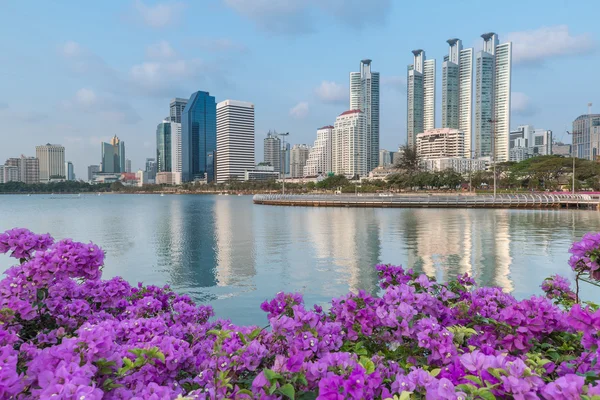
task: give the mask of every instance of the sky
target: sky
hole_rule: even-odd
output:
[[[2,23],[0,27],[0,163],[9,157],[35,156],[35,146],[50,142],[64,145],[78,177],[87,179],[87,165],[100,163],[100,143],[115,135],[126,143],[126,152],[134,171],[143,167],[146,157],[154,157],[156,125],[169,114],[169,101],[175,97],[187,98],[197,90],[209,91],[218,102],[227,99],[247,101],[255,104],[256,162],[263,160],[263,139],[269,129],[290,133],[289,142],[312,144],[318,127],[333,124],[337,115],[349,108],[349,73],[359,70],[360,59],[372,58],[372,69],[381,73],[380,147],[393,150],[406,141],[406,68],[412,61],[411,49],[424,48],[427,58],[437,59],[437,126],[441,121],[441,67],[449,38],[461,38],[465,47],[481,48],[481,33],[496,32],[501,42],[513,41],[512,111],[511,125],[528,124],[553,131],[555,139],[571,142],[567,133],[576,117],[587,112],[587,103],[593,103],[592,112],[600,112],[600,24],[596,23],[600,8],[598,0],[511,0],[483,3],[478,0],[431,1],[369,0],[105,0],[100,2],[0,0]]]

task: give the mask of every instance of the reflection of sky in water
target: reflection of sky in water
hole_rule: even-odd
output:
[[[171,284],[177,291],[187,293],[200,302],[211,302],[219,316],[228,317],[239,323],[263,323],[267,320],[258,305],[279,291],[297,291],[303,293],[308,304],[323,303],[350,290],[376,291],[377,279],[372,265],[381,262],[406,265],[443,280],[466,272],[472,274],[479,284],[499,286],[519,297],[542,293],[538,287],[544,277],[557,273],[572,277],[567,262],[570,243],[588,231],[600,230],[600,213],[591,211],[518,210],[374,209],[275,207],[253,205],[250,196],[106,195],[100,196],[84,195],[80,198],[66,197],[52,200],[47,196],[0,196],[0,230],[22,225],[38,232],[49,232],[58,238],[67,237],[100,244],[107,254],[104,276],[121,275],[133,283]],[[589,285],[583,284],[583,295],[596,300],[600,298]],[[2,256],[0,266],[8,267],[8,260]]]

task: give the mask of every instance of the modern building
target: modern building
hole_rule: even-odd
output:
[[[536,129],[531,125],[520,125],[515,131],[511,131],[509,137],[509,161],[519,162],[532,157],[543,155],[549,155],[553,154],[552,141],[552,130]]]
[[[157,171],[157,166],[156,159],[154,158],[146,158],[145,171],[146,173],[147,171],[147,177],[149,181],[153,181],[155,179]]]
[[[269,165],[259,165],[254,168],[249,170],[246,170],[244,174],[244,181],[260,181],[277,180],[281,174],[279,172],[275,171],[274,167]]]
[[[422,161],[424,168],[429,171],[437,172],[451,169],[460,174],[464,174],[476,171],[482,171],[486,170],[486,161],[478,159],[474,159],[461,157],[442,157],[444,158],[427,159]]]
[[[327,174],[332,171],[332,138],[334,130],[334,126],[329,125],[319,128],[317,131],[317,137],[307,159],[304,169],[304,176],[313,176],[323,174]]]
[[[369,171],[367,164],[367,151],[366,122],[364,113],[357,109],[344,112],[337,117],[334,127],[332,146],[332,168],[334,173],[340,175],[345,175],[350,177],[361,176],[367,176]]]
[[[435,111],[436,99],[435,95],[436,91],[436,59],[425,59],[423,63],[423,126],[424,130],[435,129]]]
[[[98,165],[89,165],[88,168],[88,182],[90,182],[94,181],[94,176],[98,173],[100,172],[100,166]]]
[[[65,168],[66,180],[70,181],[74,181],[75,179],[74,167],[72,162],[71,161],[67,161],[66,163],[65,161]]]
[[[464,132],[457,129],[447,128],[439,128],[426,131],[417,135],[417,152],[423,159],[446,158],[469,158],[464,156]]]
[[[199,91],[192,94],[181,116],[182,132],[182,178],[184,182],[192,181],[196,179],[206,179],[208,183],[214,180],[214,154],[216,150],[216,105],[215,98],[207,92]]]
[[[36,157],[39,161],[39,179],[41,183],[47,183],[52,179],[65,179],[65,149],[62,145],[49,143],[41,146],[36,146]]]
[[[182,175],[181,173],[171,172],[157,172],[155,180],[156,184],[173,185],[178,185],[182,183],[181,177]]]
[[[509,160],[510,112],[512,64],[512,42],[499,44],[498,37],[495,33],[487,33],[482,35],[483,41],[483,49],[476,54],[476,93],[475,122],[475,151],[477,157],[490,157],[500,162]]]
[[[122,141],[115,135],[111,140],[109,144],[105,142],[101,143],[102,158],[101,167],[101,172],[106,173],[120,173],[125,172],[126,165],[125,150],[125,143]]]
[[[217,168],[216,179],[217,183],[223,183],[232,180],[243,180],[245,176],[245,171],[253,169],[255,164],[255,115],[254,104],[247,102],[232,100],[226,100],[217,104],[217,151],[216,160]]]
[[[28,184],[34,184],[40,182],[39,177],[39,160],[35,157],[27,157],[23,155],[18,158],[9,158],[5,163],[6,166],[18,167],[18,181]]]
[[[305,144],[295,144],[290,151],[290,174],[292,178],[304,177],[304,168],[307,162],[311,148]]]
[[[178,98],[173,98],[170,103],[170,110],[169,121],[172,122],[181,123],[182,119],[182,115],[188,102],[188,99]]]
[[[138,187],[142,187],[143,185],[148,184],[148,174],[147,172],[140,169],[136,172],[137,184]]]
[[[378,72],[371,72],[371,60],[367,59],[361,61],[360,66],[360,72],[350,72],[350,110],[360,109],[365,116],[367,137],[367,168],[370,170],[376,168],[378,164],[378,158],[380,138],[379,128],[380,114],[380,76]]]
[[[171,172],[171,158],[172,154],[171,147],[171,133],[172,123],[165,120],[157,125],[156,138],[156,148],[157,172]]]
[[[449,54],[444,59],[442,70],[442,128],[449,128],[458,129],[464,132],[465,146],[465,152],[464,157],[470,158],[471,145],[472,103],[472,80],[473,48],[463,49],[461,39],[450,39],[446,42],[449,44]]]
[[[125,164],[125,172],[127,173],[131,173],[132,171],[131,161],[130,159],[126,159]]]
[[[171,122],[171,142],[170,146],[171,154],[170,158],[171,164],[171,172],[176,173],[180,175],[179,182],[181,182],[182,178],[182,157],[183,153],[182,144],[182,132],[181,123]],[[211,165],[210,161],[208,165]]]
[[[560,142],[554,142],[552,145],[552,153],[553,155],[557,155],[565,157],[571,157],[571,145]]]
[[[410,146],[416,146],[416,135],[423,132],[424,114],[423,66],[425,59],[425,52],[419,49],[412,52],[414,57],[413,64],[408,66],[407,79],[407,144]]]
[[[283,144],[282,142],[281,153],[281,174],[285,177],[290,175],[290,153],[291,145],[288,143]]]
[[[379,165],[377,166],[384,168],[393,165],[393,154],[395,153],[384,149],[379,150]]]
[[[19,170],[17,166],[0,165],[0,184],[2,184],[12,182],[18,182],[19,180]]]
[[[598,153],[598,147],[596,144],[600,141],[597,139],[600,134],[600,114],[592,114],[588,113],[578,117],[573,121],[572,132],[572,153],[574,157],[590,160],[595,160],[600,153]]]
[[[281,173],[281,163],[282,159],[281,154],[281,139],[277,135],[276,131],[273,132],[269,131],[266,137],[263,142],[264,148],[264,163],[265,163],[273,167],[274,172]]]

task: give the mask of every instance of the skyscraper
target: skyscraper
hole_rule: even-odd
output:
[[[226,100],[217,104],[217,174],[216,179],[217,183],[221,183],[231,180],[243,180],[245,175],[245,170],[250,170],[254,169],[255,163],[255,126],[254,105],[251,103],[233,100]]]
[[[172,154],[171,147],[172,123],[165,120],[157,125],[156,140],[156,145],[157,151],[156,155],[157,165],[156,172],[171,172],[171,160]]]
[[[126,159],[125,164],[125,172],[127,173],[131,173],[132,171],[131,161],[130,159]]]
[[[65,161],[65,168],[66,180],[70,181],[74,181],[75,179],[74,169],[73,164],[71,161],[67,161],[66,163]]]
[[[52,178],[65,179],[65,149],[62,145],[56,144],[49,144],[40,146],[36,146],[36,157],[39,161],[39,175],[41,183],[48,183]]]
[[[487,33],[480,36],[484,39],[484,49],[476,54],[476,99],[475,122],[475,150],[478,157],[491,157],[496,161],[509,161],[510,110],[512,55],[512,42],[499,44],[497,35],[493,33]],[[495,145],[492,144],[492,138],[495,138]],[[495,147],[495,156],[492,150]]]
[[[307,159],[306,165],[304,168],[304,176],[312,176],[320,174],[326,174],[332,172],[332,138],[334,127],[330,125],[319,128],[317,131],[317,137]]]
[[[413,50],[414,59],[412,64],[408,66],[407,79],[407,144],[410,146],[416,146],[416,135],[423,132],[424,128],[424,99],[423,76],[423,70],[425,58],[425,52],[420,49],[418,50]]]
[[[304,176],[304,168],[308,159],[311,148],[305,144],[295,144],[290,151],[290,174],[292,178],[300,177]]]
[[[600,114],[594,114],[588,113],[578,117],[573,121],[572,128],[573,140],[572,151],[572,156],[583,159],[591,160],[595,161],[597,156],[600,155]]]
[[[283,144],[282,142],[281,153],[280,151],[281,157],[281,161],[280,166],[281,172],[283,176],[288,176],[290,173],[290,149],[291,145],[288,143]]]
[[[182,168],[182,132],[181,123],[171,122],[171,158],[171,172],[177,174],[178,174],[175,179],[177,182],[181,182]]]
[[[10,166],[17,167],[18,171],[18,181],[28,184],[40,183],[39,176],[39,160],[35,157],[27,157],[22,154],[20,158],[9,158],[5,163],[6,166]]]
[[[458,129],[464,132],[464,152],[463,157],[470,158],[471,154],[472,88],[472,61],[473,48],[462,50],[462,43],[460,39],[450,39],[446,42],[449,44],[449,55],[445,56],[442,71],[442,128],[449,128]]]
[[[110,143],[103,142],[101,145],[102,157],[101,172],[106,173],[118,173],[125,172],[125,143],[121,141],[116,135],[111,139]]]
[[[147,172],[147,178],[150,180],[154,180],[156,176],[157,168],[157,164],[155,158],[146,158],[145,172]]]
[[[366,126],[367,142],[367,169],[370,171],[378,166],[379,145],[379,123],[380,115],[379,111],[380,103],[380,76],[378,72],[371,72],[371,59],[366,59],[361,61],[360,68],[360,72],[350,72],[350,110],[354,110],[359,109],[364,113]]]
[[[266,138],[264,140],[264,162],[270,165],[274,168],[274,172],[281,173],[281,141],[276,132],[269,131]]]
[[[214,179],[212,172],[214,169],[214,153],[216,149],[216,105],[215,98],[207,92],[199,91],[192,94],[181,116],[182,132],[182,180],[186,182],[206,178],[208,183]]]
[[[436,63],[435,59],[430,59],[428,60],[424,60],[423,81],[423,108],[424,106],[423,115],[423,126],[424,130],[435,129],[435,106],[436,72]]]
[[[179,98],[173,98],[170,103],[170,114],[169,118],[170,122],[181,123],[181,118],[188,101],[187,99]]]
[[[367,165],[367,154],[366,150],[367,146],[366,121],[364,113],[359,110],[350,110],[342,113],[336,118],[335,127],[333,134],[332,149],[332,168],[334,173],[339,175],[354,176],[366,176],[369,171]]]
[[[100,172],[100,166],[98,165],[89,165],[88,168],[88,181],[91,182],[94,180],[94,177],[96,173]]]

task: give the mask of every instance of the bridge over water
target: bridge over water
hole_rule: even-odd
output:
[[[254,204],[289,206],[338,207],[418,208],[528,208],[532,209],[543,208],[562,208],[599,209],[600,201],[600,195],[574,194],[511,194],[485,195],[465,195],[391,194],[384,193],[380,194],[304,195],[258,194],[253,197]]]

